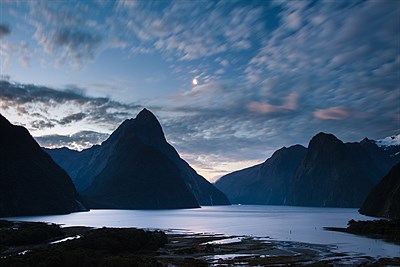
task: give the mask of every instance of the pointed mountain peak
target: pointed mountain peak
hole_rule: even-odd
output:
[[[161,125],[155,115],[150,111],[145,108],[140,112],[139,112],[134,121],[138,129],[142,134],[156,136],[162,136],[163,138],[164,134]]]
[[[139,112],[135,119],[136,122],[140,124],[158,124],[159,126],[159,123],[156,117],[152,112],[145,108],[143,110]]]
[[[161,142],[165,141],[164,133],[161,126],[159,122],[153,113],[147,109],[144,108],[143,110],[139,112],[135,119],[128,119],[123,122],[111,135],[106,141],[113,143],[119,140],[129,138],[135,136],[139,138],[146,143]]]

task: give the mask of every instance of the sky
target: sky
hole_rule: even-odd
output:
[[[134,117],[145,106],[158,117],[168,140],[197,171],[211,181],[227,173],[265,161],[276,149],[296,144],[307,146],[310,139],[320,131],[332,133],[345,142],[360,141],[365,137],[377,139],[400,133],[400,1],[392,0],[356,1],[244,1],[179,0],[173,1],[96,0],[90,1],[38,1],[0,0],[0,112],[13,123],[25,126],[42,146],[82,149],[101,142],[126,119]]]

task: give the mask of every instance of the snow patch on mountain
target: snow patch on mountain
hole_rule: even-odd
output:
[[[387,137],[386,138],[375,141],[376,144],[380,147],[387,148],[385,147],[398,146],[400,145],[400,134],[397,135],[395,135]]]

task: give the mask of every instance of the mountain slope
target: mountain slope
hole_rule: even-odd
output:
[[[300,146],[295,146],[281,149],[275,152],[271,158],[261,164],[223,176],[216,182],[216,186],[224,192],[233,203],[252,204],[297,205],[308,206],[356,207],[360,207],[369,192],[392,166],[399,162],[400,158],[392,152],[394,148],[389,151],[377,146],[375,142],[365,139],[358,143],[344,143],[331,134],[320,133],[312,138],[307,149]]]
[[[400,163],[397,163],[389,172],[373,189],[368,195],[366,200],[360,209],[360,213],[371,216],[383,217],[396,218],[400,218]]]
[[[361,205],[371,188],[375,185],[379,171],[372,161],[370,157],[363,157],[365,152],[360,145],[350,146],[346,145],[341,141],[331,134],[320,133],[313,137],[309,144],[306,154],[302,162],[297,171],[292,188],[290,201],[287,204],[306,206],[356,207]]]
[[[229,199],[232,203],[261,204],[277,205],[286,203],[286,199],[288,195],[289,185],[293,182],[294,175],[306,152],[306,148],[300,145],[296,145],[288,148],[285,147],[278,150],[268,159],[264,163],[239,171],[221,177],[215,184],[217,188],[226,193]]]
[[[92,169],[90,170],[86,167],[90,162],[101,161],[101,155],[98,154],[99,146],[100,145],[96,145],[90,148],[80,151],[73,150],[66,147],[50,149],[51,148],[43,148],[44,151],[51,156],[53,160],[65,170],[70,176],[78,192],[82,192],[84,190],[92,183],[94,176],[89,172],[91,171],[97,174],[99,172]]]
[[[112,202],[120,203],[112,207],[135,208],[173,208],[192,207],[200,205],[214,205],[229,204],[226,196],[201,176],[183,160],[172,146],[167,143],[161,126],[156,117],[145,108],[135,118],[124,121],[110,136],[105,142],[98,146],[82,151],[72,165],[65,164],[65,169],[69,171],[78,187],[90,201],[91,205],[97,207],[105,207]],[[55,151],[48,151],[56,161]],[[58,159],[62,166],[62,160]]]
[[[85,209],[79,201],[79,197],[71,180],[67,173],[58,166],[40,147],[24,127],[12,125],[7,119],[0,115],[0,217],[13,216],[68,213]]]

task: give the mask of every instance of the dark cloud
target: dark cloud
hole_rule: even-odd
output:
[[[65,28],[58,30],[54,33],[52,41],[53,41],[56,48],[59,47],[63,49],[67,52],[67,54],[73,57],[77,60],[80,60],[87,57],[92,58],[94,57],[96,49],[97,49],[102,39],[101,37],[93,33],[83,31],[78,29],[70,28]]]
[[[56,124],[50,121],[46,120],[35,120],[31,122],[30,123],[30,127],[36,129],[48,129],[54,127]]]
[[[0,106],[5,109],[14,109],[20,117],[34,115],[41,119],[31,126],[34,128],[43,130],[46,125],[52,127],[56,125],[64,125],[78,122],[85,119],[88,124],[102,125],[108,129],[113,129],[116,124],[136,114],[141,107],[140,105],[132,104],[126,104],[115,101],[105,97],[101,98],[86,96],[81,89],[74,88],[59,90],[43,86],[38,86],[30,84],[18,84],[2,80],[0,83]],[[67,108],[68,112],[60,112],[63,108]]]
[[[65,147],[69,147],[75,149],[81,150],[93,146],[91,145],[99,144],[104,141],[108,138],[109,134],[101,133],[93,131],[81,131],[71,135],[47,135],[34,137],[39,144],[43,147],[54,148]]]
[[[63,125],[66,124],[68,124],[82,120],[87,116],[85,113],[79,112],[81,113],[77,113],[69,115],[61,119],[59,123]]]
[[[30,9],[30,17],[28,22],[35,30],[33,37],[47,54],[54,56],[54,62],[59,65],[67,64],[76,67],[80,67],[85,63],[92,60],[102,51],[101,46],[104,40],[102,33],[106,32],[106,27],[104,22],[100,22],[95,3],[80,1],[68,1],[68,3],[61,1],[41,1],[39,2],[28,2]]]
[[[11,32],[11,30],[9,26],[4,24],[0,24],[0,39],[7,35],[9,35]]]

